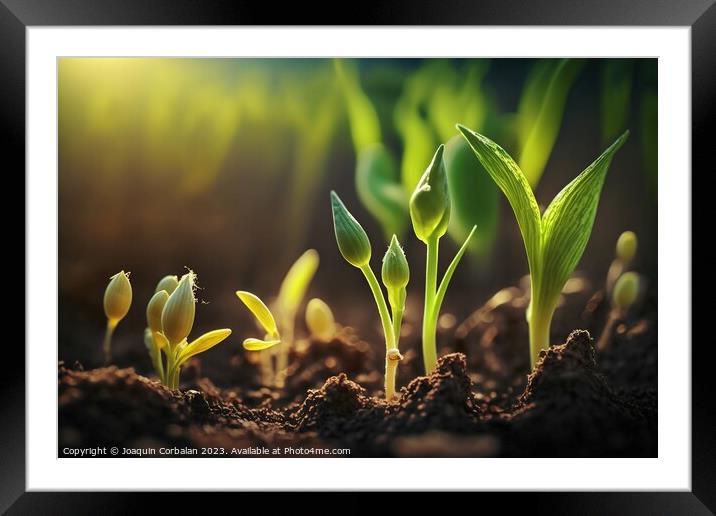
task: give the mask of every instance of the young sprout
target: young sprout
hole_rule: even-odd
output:
[[[506,196],[515,214],[524,242],[530,271],[531,299],[527,311],[529,329],[532,367],[536,364],[540,351],[549,347],[551,322],[561,291],[581,258],[590,236],[604,179],[614,154],[628,138],[628,131],[623,134],[588,167],[558,194],[542,215],[526,177],[511,157],[498,145],[486,137],[458,124],[459,129],[487,171]]]
[[[438,286],[437,279],[439,239],[446,233],[449,224],[451,204],[443,156],[444,146],[440,144],[430,164],[419,181],[409,203],[411,217],[415,234],[427,247],[425,295],[422,335],[423,355],[426,375],[436,368],[437,360],[436,331],[440,309],[451,278],[477,227],[473,226],[462,246],[451,262]]]
[[[244,348],[249,351],[261,351],[270,349],[280,344],[281,339],[275,319],[273,315],[269,309],[258,296],[246,291],[237,291],[236,295],[252,313],[261,327],[263,328],[265,335],[263,339],[253,338],[248,338],[243,341]],[[271,365],[271,355],[267,353],[261,354],[262,362],[262,383],[265,385],[274,385],[276,380]]]
[[[382,291],[375,275],[370,267],[371,247],[368,237],[363,228],[347,209],[336,193],[331,191],[331,201],[335,233],[338,246],[343,257],[352,265],[361,270],[367,281],[374,297],[380,317],[384,334],[386,347],[386,360],[385,393],[387,401],[395,396],[395,371],[398,363],[402,358],[397,346],[395,326],[390,314]],[[399,290],[406,286],[398,287],[405,277],[405,284],[409,275],[407,268],[407,262],[403,262],[406,270],[398,270],[401,266],[399,255],[394,251],[395,258],[389,257],[389,267],[396,270],[390,272],[388,291]],[[398,308],[399,295],[393,308]],[[393,237],[398,250],[397,238]],[[397,327],[399,336],[399,324]],[[388,254],[391,254],[390,248]]]
[[[194,324],[196,299],[194,295],[195,281],[196,275],[191,270],[183,276],[170,295],[164,290],[160,290],[154,294],[147,306],[147,314],[148,330],[151,334],[151,339],[145,337],[145,342],[149,347],[154,366],[163,384],[172,389],[178,389],[181,368],[191,357],[204,352],[226,339],[232,332],[228,329],[214,330],[206,333],[189,343],[187,340]],[[166,365],[162,361],[162,352],[166,358]],[[159,286],[167,286],[163,279]]]
[[[107,325],[105,335],[103,342],[103,349],[106,363],[108,364],[111,359],[111,342],[112,336],[117,325],[126,315],[130,308],[132,300],[132,288],[129,279],[129,273],[122,271],[111,277],[110,281],[105,291],[103,303],[105,313],[107,320]]]
[[[409,265],[397,238],[394,234],[384,257],[381,272],[381,279],[388,292],[388,298],[391,309],[391,313],[394,344],[395,348],[386,354],[386,385],[394,385],[397,366],[399,361],[402,357],[398,350],[403,316],[405,308],[406,296],[406,289],[410,276]]]
[[[619,237],[616,244],[615,257],[610,266],[607,274],[606,289],[607,296],[611,295],[616,282],[622,274],[629,266],[636,254],[638,243],[637,237],[635,233],[631,231],[625,231]]]
[[[336,327],[333,314],[329,306],[322,300],[318,298],[313,298],[306,304],[305,318],[306,324],[313,337],[321,341],[326,342],[330,341],[336,335]]]
[[[611,302],[612,306],[603,331],[597,344],[597,349],[603,351],[608,347],[614,326],[619,319],[623,318],[634,303],[638,295],[640,287],[640,279],[638,274],[634,272],[627,272],[620,276],[616,282],[613,290]]]

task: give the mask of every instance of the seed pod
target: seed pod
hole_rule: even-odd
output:
[[[443,152],[444,146],[440,144],[431,162],[418,183],[410,199],[410,212],[414,230],[419,239],[426,243],[430,238],[441,237],[446,233],[450,218],[450,202],[446,171],[443,160]]]
[[[162,313],[165,305],[170,295],[163,289],[156,292],[150,300],[147,306],[146,314],[148,326],[152,333],[155,332],[162,332]]]
[[[129,274],[122,271],[112,276],[105,291],[104,298],[104,312],[111,326],[115,326],[119,321],[125,317],[129,310],[132,300],[132,288],[129,279]]]
[[[391,242],[383,259],[382,272],[381,270],[383,284],[389,289],[397,289],[404,288],[408,283],[410,275],[409,266],[403,250],[400,245],[395,235],[393,235]]]
[[[634,272],[627,272],[618,279],[615,285],[613,293],[613,302],[614,306],[621,310],[628,310],[635,301],[639,291],[640,280],[638,274]]]
[[[363,228],[347,209],[336,193],[331,191],[331,200],[335,233],[338,246],[341,253],[346,260],[354,266],[359,268],[369,263],[371,255],[371,246],[367,235]]]
[[[171,344],[176,344],[187,338],[193,326],[195,314],[195,305],[194,288],[195,274],[191,271],[182,277],[177,287],[167,300],[163,309],[161,318],[163,333]]]
[[[172,294],[178,285],[179,283],[177,276],[173,275],[167,275],[160,280],[155,288],[155,292],[166,291],[168,295]]]
[[[616,246],[616,254],[618,259],[622,262],[626,264],[630,263],[636,253],[638,242],[636,234],[631,231],[625,231],[618,238]]]
[[[313,298],[307,303],[305,317],[307,326],[313,336],[323,341],[330,341],[334,336],[336,332],[334,316],[329,306],[323,301],[317,298]]]

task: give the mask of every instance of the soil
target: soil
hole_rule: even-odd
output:
[[[562,343],[543,352],[535,370],[529,374],[527,332],[524,311],[528,297],[522,287],[512,287],[499,292],[465,321],[441,324],[440,347],[443,354],[434,373],[422,377],[417,336],[405,338],[406,358],[398,368],[399,398],[389,404],[381,398],[383,357],[349,328],[343,328],[331,342],[300,341],[292,352],[287,387],[279,392],[259,386],[257,366],[244,354],[235,356],[227,368],[233,375],[233,384],[225,377],[204,377],[198,358],[183,371],[181,389],[172,391],[131,368],[105,367],[86,370],[79,364],[59,364],[59,456],[65,448],[118,447],[118,456],[126,456],[126,447],[155,457],[168,448],[174,456],[184,456],[193,450],[203,456],[296,455],[296,449],[350,449],[350,457],[415,456],[501,457],[554,456],[652,457],[657,455],[656,297],[647,297],[633,314],[617,323],[609,347],[597,354],[593,336],[599,337],[608,309],[600,292],[590,297],[586,288],[576,288],[565,299],[555,316],[552,335]],[[568,322],[576,322],[585,330],[568,331]]]

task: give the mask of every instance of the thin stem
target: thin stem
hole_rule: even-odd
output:
[[[290,349],[293,343],[295,314],[291,314],[290,316],[285,318],[285,321],[281,330],[281,344],[278,345],[278,353],[275,377],[275,383],[277,388],[283,388],[286,380],[288,365],[288,358]]]
[[[152,335],[152,347],[153,351],[152,356],[153,364],[156,372],[160,379],[161,383],[165,383],[164,371],[162,359],[162,351],[157,345]]]
[[[400,338],[402,322],[404,311],[403,309],[393,309],[392,312],[393,332],[395,344],[395,348],[398,349],[398,345]]]
[[[439,242],[438,237],[431,237],[427,243],[425,298],[422,333],[422,342],[425,371],[427,375],[435,369],[437,362],[436,334],[437,324],[437,318],[433,313],[433,308],[435,300],[437,284],[437,273]]]
[[[601,352],[605,351],[609,346],[614,328],[615,324],[619,320],[620,316],[619,311],[615,309],[611,309],[609,313],[608,317],[603,330],[597,343],[596,349]]]
[[[103,341],[103,348],[105,363],[105,365],[109,365],[111,358],[111,342],[114,331],[117,325],[117,322],[113,320],[108,320],[105,335]]]
[[[529,327],[530,345],[531,367],[533,370],[536,365],[541,351],[549,348],[550,344],[550,333],[552,317],[557,303],[550,303],[546,306],[542,306],[542,302],[534,297],[531,302],[531,312],[529,318]]]

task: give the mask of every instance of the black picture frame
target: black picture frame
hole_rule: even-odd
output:
[[[26,28],[30,26],[75,25],[275,25],[287,24],[344,25],[347,20],[352,25],[584,25],[687,26],[691,28],[692,117],[692,169],[714,173],[710,136],[716,127],[716,0],[548,0],[453,0],[437,2],[396,1],[361,4],[359,9],[351,9],[350,17],[340,17],[346,6],[340,3],[310,7],[304,3],[273,5],[268,2],[173,0],[0,0],[0,138],[6,170],[25,170],[25,102]],[[693,339],[692,354],[692,492],[576,493],[481,494],[482,500],[499,504],[507,509],[521,508],[551,514],[716,514],[716,413],[710,368],[713,342]],[[0,378],[3,395],[3,412],[0,418],[0,509],[10,514],[127,514],[147,506],[149,494],[129,497],[122,493],[27,493],[25,487],[25,351],[16,340],[3,343],[7,367]],[[372,506],[369,497],[354,495],[349,509],[367,511]],[[273,498],[272,513],[283,504],[294,507],[301,504],[294,494],[290,499]],[[166,509],[177,503],[184,504],[184,496],[162,496]],[[672,346],[689,346],[689,342],[665,344]]]

